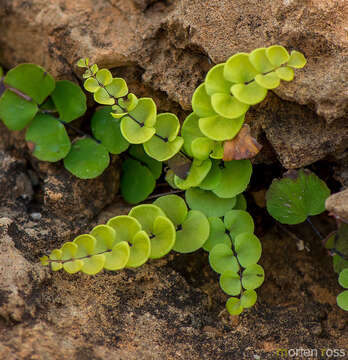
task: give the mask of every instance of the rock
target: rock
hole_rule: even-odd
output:
[[[327,210],[342,219],[348,222],[348,189],[345,190],[340,192],[332,195],[326,200],[326,204],[325,205]]]
[[[3,204],[7,202],[14,201],[20,198],[26,201],[30,201],[34,194],[31,182],[29,177],[26,173],[26,160],[23,158],[15,157],[6,152],[6,153],[0,150],[0,162],[1,166],[0,171],[0,200]]]
[[[75,4],[67,0],[59,1],[35,0],[25,4],[19,0],[5,0],[1,12],[3,22],[2,51],[0,61],[9,68],[20,62],[31,61],[40,64],[59,77],[70,75],[76,60],[82,56],[89,56],[100,64],[111,68],[135,62],[144,69],[143,77],[155,88],[163,90],[186,109],[190,108],[190,96],[205,71],[204,66],[210,66],[209,58],[215,63],[222,62],[237,51],[249,51],[257,47],[279,43],[289,48],[303,51],[308,59],[305,71],[299,71],[294,82],[281,87],[277,92],[282,98],[311,106],[316,109],[317,113],[330,121],[344,116],[347,111],[347,81],[348,71],[345,65],[347,60],[347,18],[348,10],[345,2],[321,0],[309,3],[298,0],[263,2],[241,0],[238,4],[225,0],[213,3],[196,0],[182,0],[156,5],[154,0],[135,0],[119,4],[116,0],[96,2],[85,0]],[[17,18],[21,18],[21,27],[17,26]]]
[[[294,82],[282,84],[275,92],[280,100],[274,102],[269,117],[273,119],[264,126],[263,130],[283,165],[288,168],[300,167],[321,159],[327,154],[335,154],[341,151],[341,146],[347,138],[347,130],[344,119],[348,112],[348,103],[347,30],[348,8],[346,2],[340,0],[307,2],[296,0],[278,0],[267,2],[241,0],[237,3],[226,0],[215,2],[203,2],[199,0],[180,0],[163,2],[150,0],[136,0],[125,2],[110,0],[99,1],[85,0],[76,3],[65,0],[35,0],[23,3],[19,0],[4,0],[0,12],[2,36],[0,40],[0,62],[9,68],[21,62],[34,62],[43,66],[58,78],[76,79],[82,75],[75,64],[79,57],[88,56],[99,65],[114,69],[114,73],[137,71],[138,75],[135,92],[146,84],[149,88],[161,91],[162,98],[168,97],[186,110],[191,110],[190,100],[193,92],[211,66],[224,61],[235,52],[250,51],[258,47],[279,44],[301,51],[307,56],[308,63],[304,69],[297,71]],[[280,126],[274,114],[281,114],[282,139],[277,139]],[[288,115],[281,104],[290,105],[282,99],[295,103]],[[295,137],[285,136],[289,128]],[[17,25],[21,18],[21,27]],[[310,122],[306,124],[308,114]],[[256,112],[256,117],[263,115]],[[298,129],[304,129],[297,134]]]
[[[293,169],[303,167],[322,159],[331,154],[339,157],[342,152],[346,149],[348,141],[348,123],[346,118],[337,119],[334,123],[328,124],[325,119],[316,115],[315,112],[308,108],[295,103],[281,100],[273,94],[269,94],[268,98],[262,103],[247,113],[247,120],[252,126],[253,132],[260,137],[260,133],[264,132],[267,139],[276,153],[282,165],[288,169]],[[260,154],[264,159],[263,149]],[[263,140],[258,140],[262,144]]]
[[[113,157],[110,165],[98,178],[87,180],[78,179],[70,173],[64,168],[42,162],[38,162],[39,173],[43,179],[42,194],[43,192],[43,204],[52,217],[52,215],[60,217],[64,219],[77,219],[82,218],[88,221],[95,216],[105,207],[111,203],[117,194],[119,189],[120,175],[120,163],[117,157]]]
[[[338,288],[336,275],[327,270],[330,263],[329,257],[323,257],[323,252],[314,247],[312,254],[296,252],[296,245],[292,238],[273,229],[262,240],[264,251],[261,263],[266,272],[266,282],[258,291],[258,304],[238,317],[232,318],[228,316],[224,306],[227,296],[219,288],[217,275],[209,268],[207,255],[202,251],[192,254],[170,254],[163,259],[150,261],[137,269],[127,269],[115,272],[102,272],[94,276],[79,274],[70,275],[61,271],[53,273],[49,280],[36,283],[29,298],[22,297],[28,312],[32,308],[28,305],[34,300],[34,320],[24,315],[19,316],[21,323],[11,327],[0,328],[0,358],[4,360],[38,358],[44,356],[48,359],[66,360],[149,359],[157,360],[176,359],[250,359],[256,353],[263,359],[274,359],[274,350],[280,347],[290,348],[299,338],[311,348],[322,348],[329,341],[332,347],[343,348],[346,343],[345,326],[348,315],[337,308],[335,298]],[[5,275],[13,281],[30,262],[22,259],[20,263],[25,265],[10,267],[11,273]],[[40,229],[28,232],[34,243]],[[319,325],[325,330],[325,338],[319,330]],[[20,287],[22,291],[27,288],[21,283]],[[320,281],[319,291],[315,285]],[[282,246],[273,246],[281,242]]]
[[[27,261],[15,247],[11,238],[8,234],[8,230],[13,221],[3,216],[0,220],[0,317],[8,321],[14,321],[18,322],[23,320],[25,316],[29,316],[34,317],[37,304],[37,295],[36,288],[42,286],[43,281],[47,279],[48,275],[47,271],[38,264],[33,264]]]

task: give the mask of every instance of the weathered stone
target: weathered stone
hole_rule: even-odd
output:
[[[347,114],[348,55],[347,36],[348,5],[346,1],[280,0],[266,2],[241,0],[236,2],[225,0],[204,3],[200,0],[179,0],[167,2],[147,0],[137,0],[125,2],[84,0],[76,3],[65,0],[36,0],[24,3],[19,0],[5,0],[0,12],[2,31],[0,61],[9,68],[21,62],[34,62],[46,67],[55,77],[75,79],[82,74],[74,64],[79,57],[88,56],[102,66],[117,69],[121,67],[133,71],[135,65],[142,70],[138,78],[137,89],[145,82],[150,88],[165,92],[172,101],[179,103],[183,109],[189,110],[191,96],[196,86],[202,81],[207,70],[215,63],[223,62],[234,53],[279,43],[290,49],[301,50],[309,61],[304,69],[297,71],[293,82],[283,84],[274,92],[282,99],[308,106],[313,112],[302,106],[294,107],[289,115],[278,108],[278,101],[273,106],[274,113],[282,112],[282,119],[293,130],[294,117],[299,118],[308,113],[314,127],[307,126],[309,133],[303,131],[302,137],[309,146],[313,139],[321,139],[322,130],[325,134],[325,140],[315,141],[312,148],[304,150],[303,141],[294,138],[286,141],[290,146],[283,146],[273,138],[279,130],[273,122],[265,128],[266,136],[275,147],[277,155],[285,167],[300,167],[320,159],[328,153],[337,153],[346,137],[346,130],[342,120]],[[331,127],[324,124],[335,120],[336,124]],[[337,132],[343,126],[342,136],[336,137]],[[19,27],[17,19],[22,19]]]
[[[43,184],[42,188],[43,196],[43,204],[49,213],[65,219],[82,219],[89,220],[95,216],[105,207],[112,202],[119,190],[120,172],[120,163],[118,158],[114,156],[110,165],[98,178],[87,180],[78,179],[64,168],[41,162],[38,163],[39,172],[43,178]]]
[[[313,111],[306,107],[291,102],[283,101],[273,94],[270,94],[266,100],[255,108],[250,110],[247,114],[247,121],[251,124],[254,133],[259,135],[262,130],[265,134],[267,139],[275,151],[281,163],[285,168],[290,169],[302,167],[324,158],[330,154],[339,156],[346,148],[348,143],[348,123],[346,118],[337,119],[334,123],[328,124],[325,119],[316,115]],[[260,156],[264,159],[265,155],[261,151]],[[262,144],[262,140],[258,141]]]
[[[44,280],[48,277],[47,271],[38,264],[33,264],[27,261],[19,251],[15,248],[14,243],[8,234],[8,230],[13,222],[10,218],[2,217],[0,220],[0,317],[8,321],[21,321],[25,315],[33,317],[35,315],[36,305],[35,300],[37,293],[33,294],[42,284]]]
[[[13,201],[19,198],[26,201],[30,201],[32,198],[34,193],[30,179],[26,173],[26,163],[25,159],[16,157],[13,156],[0,150],[0,162],[1,166],[0,171],[0,201],[3,203],[10,201]]]
[[[326,200],[326,204],[325,205],[327,210],[331,212],[335,215],[344,220],[348,222],[348,189],[345,190],[340,192],[332,195]]]
[[[344,116],[347,111],[347,29],[348,7],[346,2],[337,0],[304,1],[300,0],[263,2],[241,0],[236,3],[228,0],[204,4],[199,0],[178,0],[167,3],[137,0],[133,2],[103,1],[97,3],[91,0],[84,0],[76,4],[66,0],[61,1],[55,0],[48,1],[36,0],[26,4],[19,0],[5,0],[1,11],[3,28],[1,61],[9,67],[23,61],[33,61],[44,66],[56,75],[63,76],[70,74],[74,62],[81,56],[88,56],[105,66],[114,67],[136,62],[145,70],[144,77],[156,88],[166,92],[186,108],[190,108],[190,96],[194,88],[202,78],[204,63],[208,63],[208,55],[214,63],[222,62],[237,51],[249,51],[257,47],[280,43],[289,48],[303,51],[308,59],[305,71],[299,71],[294,82],[281,87],[277,92],[282,98],[313,106],[320,115],[330,120]],[[21,18],[21,27],[17,26],[17,18]]]

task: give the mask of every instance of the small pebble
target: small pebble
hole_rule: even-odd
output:
[[[40,220],[42,216],[41,213],[37,212],[34,212],[30,214],[30,218],[34,221],[38,221]]]

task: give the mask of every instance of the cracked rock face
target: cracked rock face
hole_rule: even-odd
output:
[[[348,134],[345,121],[348,111],[348,36],[348,5],[346,1],[336,0],[278,0],[265,2],[244,0],[235,1],[225,0],[213,1],[191,0],[160,1],[152,0],[104,0],[100,1],[84,0],[75,3],[67,0],[34,1],[3,0],[0,12],[2,35],[0,41],[0,63],[9,68],[21,62],[33,62],[41,65],[57,77],[74,79],[80,75],[75,65],[78,58],[86,55],[102,66],[114,69],[117,74],[119,67],[136,66],[140,71],[135,91],[145,83],[149,88],[160,91],[172,101],[178,103],[184,110],[190,110],[190,99],[195,88],[204,78],[206,72],[213,64],[222,62],[235,53],[273,44],[280,44],[290,49],[296,49],[304,53],[308,60],[306,67],[297,72],[293,82],[283,84],[275,91],[276,95],[270,109],[269,117],[274,119],[261,128],[285,168],[295,168],[307,165],[330,154],[341,154],[342,144],[348,141]],[[288,115],[282,110],[283,100],[299,104],[293,107]],[[275,114],[280,114],[281,123],[277,123]],[[256,110],[255,118],[264,116]],[[302,132],[295,132],[292,128],[301,128]],[[284,126],[291,128],[290,132],[284,130]],[[315,140],[311,149],[311,139]]]
[[[293,237],[274,226],[265,234],[257,228],[264,249],[261,263],[266,273],[265,283],[258,291],[258,304],[237,318],[228,317],[224,308],[227,297],[218,286],[218,276],[209,268],[207,254],[202,251],[185,255],[171,254],[162,259],[149,262],[139,269],[116,272],[103,272],[92,277],[82,274],[52,273],[38,264],[38,257],[115,216],[129,212],[127,205],[115,201],[119,183],[120,161],[115,157],[111,165],[100,178],[88,181],[74,179],[61,165],[39,162],[28,155],[23,132],[10,132],[0,125],[0,360],[45,359],[49,360],[170,359],[253,359],[255,354],[264,359],[274,359],[274,350],[302,345],[311,348],[345,348],[347,344],[348,315],[336,306],[336,296],[341,290],[332,269],[332,261],[307,227],[299,225],[298,230],[311,252],[299,251]],[[192,93],[213,65],[224,61],[234,53],[276,44],[303,52],[308,60],[307,67],[297,71],[294,82],[283,84],[262,103],[250,109],[246,116],[254,134],[265,147],[256,160],[260,163],[273,163],[279,160],[285,168],[297,168],[328,157],[338,164],[333,175],[343,184],[347,184],[348,102],[347,35],[348,3],[340,0],[276,0],[272,1],[246,0],[92,0],[2,0],[0,8],[0,64],[8,69],[24,61],[40,64],[59,79],[81,80],[81,73],[74,63],[85,56],[126,79],[132,92],[140,96],[153,96],[160,111],[173,111],[182,119],[189,113]],[[346,209],[346,195],[328,199],[328,208]]]
[[[8,321],[12,321],[19,322],[23,320],[25,316],[35,316],[36,308],[38,302],[36,297],[37,293],[36,290],[42,285],[43,281],[49,277],[47,270],[43,268],[38,264],[34,264],[26,260],[18,249],[16,249],[13,241],[9,233],[9,229],[14,222],[10,218],[2,217],[0,219],[0,311],[0,317]]]

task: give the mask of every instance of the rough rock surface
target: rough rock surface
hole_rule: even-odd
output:
[[[326,200],[326,209],[342,219],[348,222],[348,189],[345,190],[340,192],[332,195]]]
[[[0,312],[0,358],[5,360],[49,359],[103,360],[112,359],[254,359],[254,355],[259,355],[263,359],[273,359],[275,351],[281,348],[304,347],[320,349],[326,347],[344,349],[346,345],[348,315],[337,307],[335,297],[339,291],[336,275],[332,271],[331,260],[306,227],[297,229],[306,240],[306,245],[311,251],[298,251],[295,240],[285,232],[272,226],[272,230],[261,236],[264,251],[261,263],[267,275],[265,283],[258,291],[258,304],[238,318],[230,318],[223,307],[227,297],[218,287],[218,278],[209,267],[207,256],[203,251],[187,255],[171,254],[163,259],[149,262],[140,268],[115,272],[103,272],[93,277],[81,274],[70,275],[63,272],[49,274],[48,269],[40,269],[31,253],[37,247],[44,249],[43,243],[47,240],[42,219],[39,227],[34,227],[18,213],[9,211],[9,218],[3,220],[2,242],[11,246],[11,253],[7,247],[2,257],[10,256],[10,260],[4,261],[8,273],[0,272],[0,289],[7,291],[11,285],[17,295],[2,298],[5,302],[6,317]],[[100,221],[117,214],[117,205],[100,214]],[[30,238],[27,247],[14,248],[13,244],[19,245],[24,233]],[[22,233],[12,230],[14,217],[22,226]],[[52,231],[60,231],[59,224],[50,223]],[[60,238],[55,245],[49,244],[47,250],[62,243]],[[26,276],[33,276],[30,282],[26,281]],[[19,281],[14,274],[22,274]],[[27,261],[20,253],[32,259]],[[85,230],[93,227],[94,221]]]
[[[26,260],[18,249],[16,249],[14,243],[9,235],[9,229],[13,224],[13,220],[2,216],[0,219],[0,307],[0,318],[10,321],[18,322],[23,320],[25,315],[33,317],[35,313],[35,301],[38,294],[37,289],[41,287],[43,282],[48,276],[48,271],[37,264],[34,264]]]
[[[3,0],[0,14],[2,35],[0,41],[0,63],[10,68],[21,62],[34,62],[40,64],[56,76],[73,79],[80,75],[74,64],[80,56],[89,56],[101,65],[118,71],[119,67],[129,67],[129,71],[140,70],[137,88],[143,81],[152,89],[163,91],[171,100],[180,104],[183,109],[190,110],[190,99],[195,87],[201,82],[207,70],[215,63],[223,62],[234,53],[277,43],[303,52],[308,60],[307,66],[296,73],[295,80],[288,84],[283,84],[275,91],[280,99],[302,104],[293,107],[288,117],[282,108],[283,101],[275,101],[271,107],[273,113],[281,113],[282,124],[298,123],[304,131],[298,134],[293,131],[289,134],[275,121],[263,129],[284,166],[290,168],[307,165],[329,154],[340,152],[342,144],[348,140],[347,130],[343,124],[348,112],[348,36],[348,2],[339,0],[279,0],[262,2],[254,0],[220,1],[185,0],[165,1],[143,0],[112,0],[71,2],[67,0],[35,0],[31,1]],[[337,140],[335,135],[343,125],[343,130]],[[301,159],[292,153],[298,149],[301,153]],[[276,139],[279,130],[283,130],[281,140]],[[306,149],[315,138],[313,149]],[[312,121],[307,124],[307,114]],[[256,118],[262,115],[256,112]],[[282,142],[289,146],[280,146]]]

